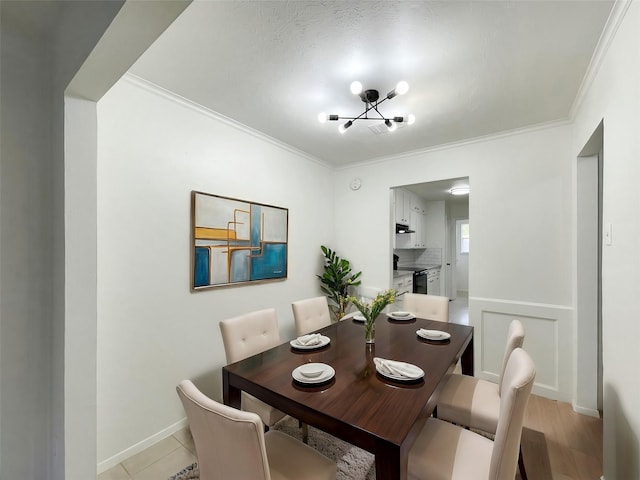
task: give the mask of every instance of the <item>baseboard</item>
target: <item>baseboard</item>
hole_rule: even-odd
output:
[[[572,407],[575,412],[581,414],[586,415],[591,417],[600,418],[600,413],[598,410],[579,406],[573,402],[572,403]]]
[[[185,418],[128,448],[109,458],[97,464],[97,473],[99,474],[117,465],[123,461],[144,450],[150,447],[156,443],[170,436],[174,433],[188,425],[187,418]]]

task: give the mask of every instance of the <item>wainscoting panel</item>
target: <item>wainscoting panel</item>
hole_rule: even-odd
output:
[[[524,348],[532,357],[536,365],[536,379],[533,391],[538,394],[556,400],[571,401],[572,397],[574,368],[573,367],[572,316],[573,308],[565,306],[528,303],[485,298],[471,297],[469,301],[469,321],[474,327],[475,376],[496,382],[499,378],[509,324],[515,318],[523,323],[525,330]]]

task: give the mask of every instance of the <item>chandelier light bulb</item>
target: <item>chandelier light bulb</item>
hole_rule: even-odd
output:
[[[407,124],[410,125],[414,124],[416,119],[414,114],[409,114],[407,117]]]
[[[321,123],[326,123],[328,118],[327,114],[324,112],[322,112],[318,114],[318,121]]]
[[[390,132],[392,132],[396,130],[397,126],[395,122],[391,122],[390,120],[385,120],[385,124]]]
[[[363,88],[361,83],[358,81],[353,81],[350,86],[350,90],[353,94],[357,95],[361,93]]]
[[[352,124],[353,122],[350,120],[344,124],[339,126],[339,132],[343,134]]]
[[[403,95],[408,92],[409,88],[408,82],[404,81],[400,81],[396,86],[395,90],[398,95]]]

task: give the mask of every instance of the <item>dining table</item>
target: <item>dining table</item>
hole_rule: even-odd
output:
[[[376,319],[375,343],[366,343],[363,323],[352,318],[334,323],[318,331],[327,341],[318,348],[296,348],[295,339],[240,361],[224,366],[222,372],[224,404],[240,408],[242,390],[306,424],[313,426],[375,455],[376,480],[405,480],[407,476],[409,451],[421,429],[434,411],[445,378],[460,360],[463,374],[473,375],[473,326],[415,318],[396,320],[383,313]],[[422,369],[424,375],[417,379],[401,379],[379,373],[374,360],[376,358],[409,363]],[[331,366],[335,373],[331,378],[321,383],[299,382],[293,375],[294,370],[307,363],[321,363]],[[450,338],[434,340],[423,339],[418,333],[421,329],[441,331]]]

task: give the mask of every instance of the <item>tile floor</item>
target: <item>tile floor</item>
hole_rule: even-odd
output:
[[[121,463],[99,475],[97,480],[164,480],[196,461],[194,443],[188,428],[184,428],[157,443],[145,450],[125,460]]]
[[[194,444],[189,430],[186,428],[179,431],[141,452],[125,460],[121,463],[99,475],[96,480],[165,480],[185,467],[196,461]],[[450,322],[468,324],[468,297],[459,294],[455,300],[450,303]]]

